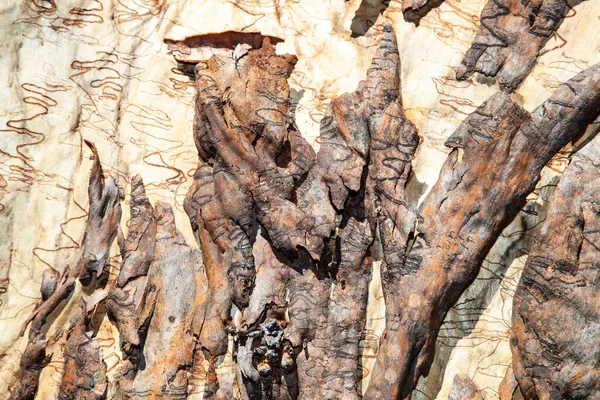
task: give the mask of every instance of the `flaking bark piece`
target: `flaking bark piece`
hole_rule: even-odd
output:
[[[371,381],[365,399],[392,398],[409,398],[420,376],[427,374],[433,359],[436,338],[441,324],[449,309],[476,277],[482,261],[505,225],[514,217],[538,181],[543,167],[562,147],[582,133],[600,111],[600,65],[595,65],[580,73],[557,89],[553,95],[530,115],[510,99],[509,95],[501,93],[494,95],[465,120],[446,143],[452,150],[440,173],[440,177],[421,207],[415,241],[405,257],[403,266],[397,273],[397,282],[387,287],[386,320],[386,331],[379,350]]]
[[[549,39],[556,31],[569,11],[583,0],[545,0],[525,1],[503,0],[499,1],[489,0],[482,12],[480,20],[480,28],[456,73],[457,79],[461,80],[468,79],[475,71],[487,76],[497,77],[500,87],[509,91],[513,91],[518,87],[533,68],[540,52]]]
[[[251,48],[257,49],[260,48],[265,38],[269,39],[270,43],[276,44],[284,40],[273,36],[264,35],[260,33],[247,32],[225,31],[227,32],[212,33],[187,37],[182,40],[168,39],[164,40],[169,50],[177,61],[187,63],[195,63],[205,61],[215,54],[223,56],[234,50],[239,46],[246,49]]]
[[[92,152],[94,159],[89,183],[88,192],[90,205],[82,247],[83,254],[80,262],[78,279],[87,280],[94,275],[100,276],[107,261],[111,244],[116,236],[122,212],[120,202],[123,198],[123,194],[116,181],[111,175],[105,180],[103,176],[103,171],[95,145],[89,141],[85,141]]]
[[[149,266],[153,260],[154,256],[156,237],[156,222],[153,213],[153,209],[146,195],[142,178],[137,175],[133,177],[131,187],[131,202],[130,206],[131,214],[131,218],[128,235],[125,245],[125,255],[123,263],[118,276],[117,286],[123,288],[131,280],[147,274]]]
[[[367,251],[373,240],[373,229],[368,220],[358,221],[352,217],[344,228],[340,230],[340,251],[341,257],[336,274],[336,280],[332,286],[329,298],[327,322],[326,328],[321,332],[317,333],[317,338],[312,344],[316,347],[322,345],[322,360],[324,368],[318,388],[318,398],[331,399],[337,398],[348,399],[358,399],[362,398],[361,385],[362,377],[359,370],[360,352],[360,343],[363,339],[367,315],[368,287],[371,276],[372,259],[367,256]]]
[[[42,301],[45,301],[55,292],[58,285],[59,275],[58,271],[54,270],[49,270],[44,272],[42,279],[41,289],[40,289],[42,296]]]
[[[194,306],[194,331],[200,335],[200,345],[214,357],[225,354],[227,350],[227,334],[224,329],[229,323],[233,297],[233,289],[229,283],[228,271],[223,260],[223,251],[217,243],[224,245],[227,243],[227,232],[235,229],[233,223],[224,216],[220,204],[216,199],[213,176],[213,168],[206,163],[201,163],[194,175],[194,180],[186,198],[185,207],[196,233],[201,249],[207,280],[207,291],[198,297]],[[214,231],[219,242],[215,243],[209,232],[208,226]]]
[[[523,396],[527,399],[600,399],[600,343],[597,339],[600,334],[600,321],[597,265],[600,259],[599,236],[600,226],[600,137],[596,138],[576,153],[554,192],[544,226],[529,256],[514,297],[512,338],[513,368]]]
[[[110,290],[106,304],[110,316],[116,323],[119,333],[120,347],[127,355],[140,346],[139,332],[144,321],[139,319],[147,281],[147,276],[150,265],[154,259],[155,253],[157,228],[153,209],[145,193],[143,182],[139,176],[134,176],[131,185],[131,217],[129,230],[125,246],[125,255],[116,284]]]
[[[294,196],[294,183],[302,180],[314,161],[314,152],[294,127],[289,112],[289,87],[287,80],[297,59],[292,55],[276,56],[272,42],[268,38],[253,50],[242,46],[223,54],[216,54],[211,59],[198,63],[196,70],[196,82],[198,90],[194,128],[194,139],[201,159],[184,206],[202,248],[208,283],[208,291],[195,302],[194,332],[199,332],[199,346],[207,351],[209,363],[214,364],[217,357],[227,351],[227,336],[225,329],[230,323],[230,312],[233,302],[240,310],[248,306],[255,280],[255,268],[252,249],[257,227],[256,216],[269,232],[271,240],[294,252],[294,247],[284,238],[278,240],[278,233],[267,218],[261,219],[265,212],[273,208],[271,202],[288,203]],[[209,391],[216,392],[216,382],[210,381]]]
[[[404,0],[402,3],[402,10],[405,21],[413,22],[417,27],[419,24],[421,19],[427,15],[431,10],[440,6],[445,0]]]
[[[28,338],[28,344],[22,357],[19,384],[11,394],[11,399],[20,400],[33,399],[38,389],[39,377],[43,364],[42,360],[46,357],[45,350],[41,349],[41,344],[46,342],[45,329],[47,319],[73,292],[77,279],[90,278],[92,273],[97,274],[101,273],[106,263],[111,245],[117,234],[118,226],[121,215],[120,201],[122,196],[115,180],[111,177],[105,180],[100,160],[95,145],[88,141],[84,141],[92,152],[94,160],[90,175],[88,191],[90,204],[80,257],[76,265],[68,269],[65,274],[55,285],[52,281],[57,277],[52,276],[43,281],[42,294],[43,302],[34,312]]]
[[[100,400],[105,399],[108,386],[106,375],[106,366],[103,360],[99,344],[97,340],[89,330],[86,306],[83,303],[74,316],[74,324],[68,334],[64,355],[65,359],[65,367],[58,395],[58,400],[77,400],[81,399],[92,400]]]
[[[410,159],[418,141],[416,129],[404,116],[400,95],[399,57],[394,31],[386,25],[380,46],[367,73],[366,80],[359,83],[357,90],[334,99],[321,125],[320,148],[315,166],[311,170],[305,183],[299,188],[298,195],[312,215],[322,215],[322,221],[330,221],[328,229],[336,231],[329,239],[331,261],[326,271],[307,271],[293,276],[289,283],[290,303],[289,307],[290,321],[285,333],[294,345],[302,345],[296,358],[299,382],[299,399],[338,398],[357,399],[361,397],[359,366],[360,353],[359,344],[363,337],[371,266],[370,247],[373,242],[381,202],[375,199],[380,194],[370,174],[395,180],[398,186],[403,186],[396,195],[403,200],[403,190],[406,179],[390,177],[388,172],[383,171],[386,165],[403,174],[396,163],[400,146],[408,144],[406,177],[410,168]],[[373,142],[379,140],[379,162],[373,161]],[[381,146],[382,137],[397,145]],[[328,256],[326,252],[321,257],[321,263],[327,262]],[[328,217],[323,211],[327,209],[335,218]],[[320,200],[325,195],[329,202]]]
[[[169,399],[177,399],[187,397],[188,371],[192,365],[195,341],[191,327],[195,300],[202,294],[203,282],[200,266],[201,262],[198,252],[188,247],[175,225],[175,218],[171,207],[164,203],[159,203],[154,207],[157,227],[154,261],[150,267],[141,316],[142,320],[149,319],[139,363],[144,366],[138,370],[132,385],[132,391],[124,390],[127,396],[149,395]]]
[[[19,377],[18,384],[11,394],[10,400],[33,400],[37,392],[41,370],[45,367],[49,358],[46,353],[47,340],[44,336],[38,335],[30,339],[25,350],[22,355],[20,362]]]

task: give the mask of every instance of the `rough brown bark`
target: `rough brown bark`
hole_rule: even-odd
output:
[[[139,177],[135,176],[132,181],[131,188],[131,218],[129,230],[125,245],[123,262],[116,283],[109,291],[106,305],[110,316],[115,322],[119,331],[120,348],[125,354],[130,355],[140,347],[140,330],[145,321],[140,320],[140,313],[145,295],[145,289],[147,285],[147,274],[155,255],[157,226],[153,209],[144,191],[143,181]]]
[[[102,358],[99,343],[93,336],[93,331],[89,329],[88,311],[85,303],[81,299],[82,305],[73,316],[75,320],[68,335],[64,354],[65,358],[64,372],[59,390],[58,399],[63,400],[76,400],[80,399],[95,400],[105,399],[108,386],[106,378],[106,366]]]
[[[504,226],[513,218],[537,183],[541,170],[554,154],[570,141],[582,134],[587,126],[600,112],[600,64],[582,72],[563,85],[530,116],[504,93],[494,95],[465,120],[446,143],[452,150],[436,183],[420,208],[416,238],[399,269],[385,272],[383,278],[386,301],[386,332],[379,351],[372,379],[365,398],[409,398],[420,376],[427,374],[433,359],[436,338],[441,324],[448,310],[476,277],[482,261]]]
[[[387,27],[367,78],[355,92],[334,99],[321,123],[320,148],[316,158],[311,148],[293,127],[289,108],[287,79],[296,60],[290,56],[277,56],[267,39],[259,50],[237,49],[230,58],[215,57],[196,66],[196,80],[199,92],[194,136],[201,160],[186,206],[204,252],[212,248],[214,264],[210,266],[209,287],[218,288],[206,302],[208,306],[199,341],[212,358],[224,354],[231,303],[244,310],[250,303],[250,294],[255,286],[255,259],[280,271],[272,292],[263,287],[258,295],[277,299],[274,303],[262,300],[265,313],[253,306],[246,323],[250,327],[279,324],[282,334],[276,353],[261,349],[260,341],[249,344],[248,334],[265,337],[265,333],[233,332],[239,340],[238,357],[250,397],[279,398],[272,391],[271,369],[276,376],[280,363],[296,365],[299,388],[289,387],[286,396],[298,390],[299,398],[359,398],[361,390],[358,371],[359,345],[364,329],[371,264],[370,247],[373,241],[380,203],[390,205],[403,199],[403,189],[418,140],[415,127],[404,116],[400,101],[399,56],[393,31]],[[391,224],[402,219],[391,208],[383,218]],[[287,287],[289,304],[282,303],[276,292]],[[377,141],[376,152],[371,160],[370,141]],[[248,351],[257,347],[257,354],[251,363]],[[287,306],[289,321],[277,310]]]
[[[530,116],[504,92],[494,95],[466,119],[446,143],[452,149],[439,177],[417,214],[406,201],[405,190],[419,138],[416,128],[405,116],[400,95],[400,62],[394,31],[387,25],[370,69],[356,91],[333,99],[321,123],[317,155],[295,127],[290,107],[288,79],[297,60],[294,56],[276,54],[272,38],[231,32],[170,43],[181,62],[195,63],[196,109],[193,134],[200,161],[184,205],[203,255],[189,247],[177,229],[170,206],[161,202],[152,208],[139,177],[131,179],[131,219],[117,279],[104,289],[98,278],[105,272],[110,248],[119,230],[122,194],[113,178],[104,179],[96,148],[88,142],[95,158],[89,185],[90,209],[79,262],[62,277],[47,273],[41,288],[43,300],[32,319],[28,345],[21,361],[21,381],[11,398],[34,398],[41,368],[46,364],[47,320],[82,282],[91,294],[78,296],[66,338],[65,369],[60,390],[61,398],[133,398],[143,396],[178,399],[187,397],[191,374],[204,370],[205,398],[227,399],[234,397],[233,379],[245,399],[361,399],[360,346],[365,326],[369,282],[373,260],[382,261],[382,279],[386,308],[386,330],[365,398],[409,398],[420,376],[427,374],[434,356],[434,343],[446,313],[475,278],[490,247],[536,185],[541,169],[565,144],[577,137],[600,112],[600,64],[587,69],[562,86]],[[123,358],[116,382],[109,385],[90,317],[100,303],[104,303],[112,322],[118,327]],[[232,338],[235,375],[227,383],[215,372],[228,350]],[[468,379],[456,379],[455,396],[481,396]],[[514,369],[518,379],[528,379],[518,363]],[[208,45],[212,57],[203,58]],[[381,240],[381,252],[376,246],[376,236]]]
[[[148,320],[144,335],[144,343],[140,355],[140,362],[144,365],[136,372],[130,391],[124,391],[127,396],[157,396],[168,399],[177,399],[187,397],[188,373],[194,362],[195,337],[192,328],[195,301],[203,291],[203,279],[200,268],[201,262],[198,252],[187,246],[183,238],[176,228],[172,209],[168,204],[158,203],[155,208],[156,222],[156,249],[148,274],[145,296],[139,316]]]
[[[93,143],[85,141],[92,152],[94,160],[89,180],[88,194],[90,206],[79,260],[75,266],[66,270],[58,285],[48,283],[42,286],[44,300],[34,312],[29,331],[29,341],[21,360],[21,364],[19,384],[11,394],[11,399],[33,399],[38,388],[39,376],[47,355],[42,345],[46,343],[47,319],[73,293],[77,279],[87,283],[92,279],[101,275],[107,263],[110,247],[117,234],[121,212],[120,202],[122,194],[115,180],[112,176],[104,180],[102,167],[96,148]],[[84,303],[81,315],[77,318],[79,323],[71,334],[70,346],[76,346],[83,341],[81,329],[87,319]],[[65,394],[67,399],[75,395]],[[67,380],[73,379],[70,375],[66,375]],[[98,281],[93,281],[92,285],[96,285]],[[71,384],[65,383],[65,388]],[[94,359],[89,362],[95,363]]]
[[[467,52],[456,74],[458,80],[467,79],[476,72],[489,76],[497,77],[501,88],[511,91],[516,89],[522,82],[534,66],[538,56],[546,43],[557,30],[567,14],[573,8],[583,0],[568,0],[502,1],[489,0],[482,12],[480,19],[481,26],[470,48]]]
[[[130,229],[123,250],[123,260],[117,280],[109,283],[109,290],[102,289],[105,281],[97,279],[105,270],[111,245],[118,232],[121,214],[120,201],[122,197],[114,179],[110,178],[105,181],[97,152],[93,144],[87,143],[94,155],[89,188],[90,208],[81,252],[82,256],[74,268],[67,271],[56,289],[50,277],[42,287],[43,301],[33,317],[29,333],[29,342],[22,358],[19,386],[11,393],[11,399],[34,399],[37,389],[40,371],[48,360],[45,353],[46,335],[49,325],[46,320],[53,313],[59,312],[60,305],[72,295],[78,280],[90,283],[86,289],[90,296],[82,294],[74,300],[80,303],[70,315],[71,325],[66,337],[64,372],[58,394],[60,399],[79,399],[130,398],[140,395],[167,398],[185,398],[188,390],[188,371],[194,363],[196,339],[193,331],[196,303],[206,291],[199,254],[187,246],[175,226],[173,213],[169,205],[159,203],[154,210],[145,194],[142,179],[133,177],[132,185]],[[89,316],[103,301],[119,332],[121,349],[126,359],[120,371],[122,377],[109,388],[106,378],[106,370]]]
[[[514,298],[512,347],[514,372],[524,397],[528,399],[594,399],[600,396],[600,371],[598,367],[600,348],[597,338],[600,331],[600,317],[598,313],[597,264],[600,254],[598,246],[598,231],[600,224],[598,202],[600,195],[598,157],[600,153],[600,139],[596,138],[573,156],[571,163],[562,177],[552,199],[545,224],[528,259]]]

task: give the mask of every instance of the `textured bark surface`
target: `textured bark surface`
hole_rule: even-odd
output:
[[[113,178],[104,179],[98,154],[93,143],[88,143],[95,161],[91,172],[89,189],[90,207],[80,262],[62,278],[62,282],[53,293],[44,293],[44,300],[34,315],[29,332],[29,343],[23,356],[19,386],[11,395],[13,399],[33,399],[37,391],[39,373],[45,360],[46,332],[49,328],[46,318],[71,296],[79,282],[91,281],[86,290],[90,296],[79,297],[79,305],[70,310],[70,326],[64,351],[65,367],[58,395],[60,399],[93,399],[159,396],[166,398],[184,398],[188,392],[187,370],[193,365],[195,341],[191,328],[195,303],[205,289],[200,268],[201,260],[198,253],[187,246],[175,226],[173,213],[169,205],[159,203],[154,210],[145,194],[143,183],[139,177],[133,178],[131,200],[131,218],[127,240],[121,244],[123,260],[117,280],[109,283],[109,289],[103,289],[107,279],[99,279],[107,262],[108,251],[119,230],[120,202],[122,195]],[[97,313],[97,307],[103,303],[119,330],[120,346],[127,358],[120,373],[121,377],[109,390],[105,366],[96,336],[97,327],[90,326],[89,314]],[[54,285],[46,284],[41,286],[45,290]]]
[[[487,76],[497,77],[501,88],[512,91],[519,86],[535,65],[538,56],[547,42],[555,33],[565,17],[581,0],[570,1],[564,0],[529,1],[525,2],[517,1],[497,1],[489,0],[481,14],[479,30],[456,73],[458,80],[468,79],[475,71]]]
[[[86,306],[82,304],[81,308],[72,316],[76,319],[68,335],[65,351],[65,369],[59,391],[58,398],[62,400],[88,399],[93,400],[98,400],[106,398],[107,385],[106,372],[106,366],[102,359],[98,341],[93,336],[93,332],[89,330]]]
[[[54,312],[73,294],[77,280],[86,281],[93,280],[91,287],[97,286],[97,280],[104,271],[110,247],[117,234],[121,213],[120,200],[122,195],[114,178],[104,179],[102,168],[96,147],[90,142],[86,142],[95,160],[90,174],[88,191],[89,199],[89,209],[80,257],[76,265],[67,271],[56,286],[51,284],[43,285],[45,299],[34,312],[29,329],[28,344],[21,361],[20,377],[18,386],[11,394],[12,399],[33,399],[37,391],[39,375],[46,355],[42,345],[47,344],[46,334],[48,318]],[[73,327],[68,340],[66,354],[68,359],[65,370],[65,374],[59,395],[66,399],[79,398],[77,380],[80,372],[85,375],[82,379],[84,387],[93,388],[97,379],[99,384],[104,380],[102,361],[99,357],[97,344],[92,337],[88,337],[86,304],[84,302],[75,308]],[[89,358],[77,354],[81,351],[90,353]],[[102,389],[97,395],[102,397]],[[85,393],[88,389],[82,389]],[[54,291],[50,290],[55,286]]]
[[[275,253],[285,274],[276,285],[261,290],[287,288],[289,300],[289,322],[284,319],[284,300],[268,301],[273,295],[262,292],[255,296],[263,307],[246,314],[245,326],[261,329],[256,332],[236,332],[242,351],[241,371],[250,396],[285,397],[298,390],[300,398],[360,397],[359,346],[365,324],[371,259],[369,249],[373,241],[377,215],[376,204],[382,192],[388,195],[387,202],[402,199],[402,192],[396,193],[393,186],[406,180],[409,169],[397,169],[409,164],[418,140],[414,126],[406,120],[400,104],[399,59],[394,32],[388,26],[366,78],[356,92],[334,99],[321,123],[320,148],[317,156],[294,128],[289,112],[289,87],[286,81],[296,61],[292,56],[276,56],[268,38],[259,49],[251,50],[238,46],[229,58],[214,57],[196,66],[196,80],[199,92],[194,134],[201,161],[186,205],[203,249],[213,249],[213,259],[223,261],[215,263],[213,281],[209,276],[209,287],[219,288],[207,302],[211,306],[201,329],[200,343],[214,358],[226,352],[226,329],[232,304],[243,310],[249,306],[251,294],[256,284],[256,258],[267,268]],[[285,393],[277,394],[286,370],[292,369],[294,357],[298,366]],[[370,135],[377,138],[379,155],[370,161]],[[252,363],[246,354],[258,345]],[[397,216],[391,211],[384,217],[393,220]],[[279,338],[269,346],[268,335]],[[269,243],[261,245],[257,235]],[[266,335],[265,326],[274,331]],[[297,390],[295,380],[303,382]],[[375,176],[367,179],[372,170]]]
[[[553,195],[546,222],[529,257],[516,292],[514,301],[512,346],[514,372],[524,397],[530,399],[560,398],[583,399],[595,399],[600,395],[600,372],[597,367],[600,348],[596,339],[600,326],[598,311],[597,275],[599,210],[598,157],[600,150],[600,141],[596,138],[574,156]]]
[[[420,209],[415,241],[407,252],[403,263],[384,272],[383,278],[386,301],[386,333],[379,352],[373,376],[365,397],[372,399],[388,397],[409,398],[420,376],[428,373],[434,354],[434,344],[441,324],[447,312],[477,275],[482,261],[504,226],[513,218],[537,183],[542,168],[558,150],[584,132],[587,125],[595,119],[600,111],[600,64],[581,73],[563,85],[530,116],[505,94],[496,94],[471,114],[448,140],[447,145],[453,149],[440,174],[440,178],[427,197]]]
[[[531,244],[546,215],[546,204],[571,151],[584,145],[570,146],[599,114],[600,84],[597,45],[580,41],[597,21],[590,4],[540,3],[488,5],[478,26],[483,1],[468,0],[424,3],[350,0],[324,6],[317,0],[123,2],[119,0],[66,0],[60,4],[33,2],[0,10],[0,31],[9,32],[0,65],[10,68],[5,110],[0,113],[0,325],[0,398],[193,399],[508,399],[556,397],[595,398],[595,347],[576,334],[593,331],[593,293],[578,293],[595,278],[576,271],[567,291],[563,260],[549,263],[561,267],[540,272],[549,283],[521,284],[515,325],[514,366],[510,365],[509,339],[512,297]],[[559,198],[548,224],[559,226],[557,215],[583,214],[570,225],[583,237],[580,248],[561,250],[563,255],[576,258],[593,253],[593,151],[585,147],[569,168],[580,168],[564,178],[580,187]],[[464,55],[458,78],[496,69],[502,91],[482,79],[456,80],[456,67]],[[523,283],[541,279],[531,274],[543,253],[530,258]],[[539,291],[553,293],[560,292],[537,309]],[[473,48],[464,54],[479,27]],[[574,312],[556,314],[581,303]]]

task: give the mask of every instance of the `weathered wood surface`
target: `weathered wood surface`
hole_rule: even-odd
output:
[[[512,346],[514,372],[524,397],[528,399],[560,398],[593,399],[600,397],[600,373],[598,366],[600,347],[596,338],[600,328],[600,321],[598,312],[597,267],[599,254],[598,239],[600,187],[598,183],[598,157],[600,153],[600,140],[596,138],[575,154],[553,195],[545,224],[529,257],[516,292],[514,301]]]

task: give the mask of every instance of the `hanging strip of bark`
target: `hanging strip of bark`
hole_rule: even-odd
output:
[[[403,265],[385,272],[383,277],[386,290],[386,331],[380,347],[372,378],[365,399],[408,398],[420,377],[427,374],[433,360],[436,338],[441,324],[449,309],[476,277],[482,261],[505,225],[515,216],[527,196],[534,188],[544,165],[565,145],[583,132],[587,126],[600,113],[600,65],[595,65],[580,73],[557,89],[547,101],[535,110],[531,116],[511,100],[509,95],[501,93],[494,95],[465,120],[446,143],[452,150],[443,167],[438,180],[421,206],[415,240],[405,256]]]
[[[332,100],[330,110],[321,123],[320,149],[315,167],[310,172],[306,182],[299,189],[299,198],[315,193],[329,192],[331,203],[342,220],[336,227],[336,234],[330,240],[332,262],[327,273],[330,284],[316,273],[311,282],[307,273],[290,281],[290,326],[286,331],[293,343],[301,338],[304,346],[297,356],[300,398],[361,398],[359,366],[359,344],[363,337],[372,258],[370,248],[374,239],[382,197],[392,194],[394,199],[404,200],[403,192],[413,153],[419,140],[416,130],[403,114],[400,97],[399,56],[394,32],[389,26],[385,26],[380,46],[367,73],[367,79],[359,84],[356,91]],[[315,213],[323,210],[324,204],[312,201]],[[321,263],[327,262],[327,257],[321,257]],[[400,156],[406,150],[405,157]]]
[[[174,215],[170,205],[158,202],[155,207],[156,225],[156,243],[153,261],[149,269],[145,296],[140,314],[143,319],[148,319],[140,355],[140,369],[136,372],[130,391],[124,391],[127,396],[151,395],[169,399],[186,398],[188,389],[188,372],[193,364],[193,357],[196,340],[191,329],[196,298],[201,296],[204,284],[202,279],[201,262],[198,252],[188,247],[175,225]]]
[[[200,346],[206,350],[210,367],[207,395],[218,394],[219,383],[213,380],[216,359],[227,351],[227,329],[233,329],[229,314],[233,303],[242,310],[248,306],[254,285],[256,271],[253,250],[259,224],[265,236],[290,258],[297,257],[296,243],[304,243],[305,238],[298,235],[289,238],[286,233],[295,231],[290,227],[299,223],[293,212],[300,215],[291,201],[294,195],[295,182],[303,180],[314,159],[314,152],[293,126],[289,111],[289,87],[287,80],[296,61],[294,56],[278,56],[268,37],[259,48],[251,50],[249,46],[241,45],[224,55],[217,54],[208,61],[199,63],[196,68],[196,81],[199,93],[197,102],[194,137],[201,160],[186,202],[186,209],[201,244],[208,280],[208,292],[206,298],[197,302],[199,311],[195,322],[200,338]],[[292,209],[290,215],[283,217],[283,208]]]
[[[267,267],[264,257],[274,257],[289,268],[288,273],[277,273],[281,283],[272,285],[275,293],[287,287],[289,321],[282,320],[281,303],[255,300],[268,309],[265,314],[254,308],[248,329],[272,317],[285,329],[285,337],[277,351],[281,360],[267,360],[264,355],[248,359],[246,332],[239,331],[242,377],[249,381],[248,396],[276,396],[274,378],[280,363],[293,365],[290,354],[296,355],[300,398],[327,396],[360,396],[358,369],[359,346],[366,315],[367,293],[371,264],[368,252],[374,236],[377,218],[374,189],[378,184],[369,183],[371,190],[367,204],[365,198],[369,169],[397,170],[398,154],[407,143],[413,152],[418,140],[414,126],[406,121],[401,107],[398,52],[394,32],[387,26],[372,66],[356,91],[333,100],[321,123],[320,148],[317,157],[295,128],[289,110],[289,87],[286,80],[296,62],[292,56],[276,56],[268,40],[258,49],[253,50],[239,46],[227,57],[216,55],[195,67],[198,92],[194,137],[201,161],[186,203],[186,208],[203,249],[209,284],[209,294],[199,315],[200,342],[212,360],[226,351],[226,331],[232,301],[242,310],[253,300],[255,258],[251,251],[257,241],[257,225],[271,249],[254,250]],[[380,160],[370,167],[370,140],[374,134],[380,142]],[[265,333],[255,332],[262,340],[252,339],[259,353],[266,342]],[[257,383],[256,368],[271,376]],[[399,139],[410,124],[412,139]],[[259,281],[259,296],[271,296]],[[209,382],[210,392],[218,391],[218,382]],[[405,181],[409,168],[397,172]],[[381,180],[398,178],[389,177],[389,172],[382,172]],[[410,161],[410,154],[400,162]]]
[[[489,0],[482,11],[480,19],[481,25],[477,34],[465,56],[456,74],[458,80],[467,79],[476,72],[488,76],[497,77],[501,88],[511,91],[515,90],[522,82],[535,65],[538,56],[544,46],[560,26],[567,13],[583,0],[551,0],[525,1]]]
[[[128,235],[125,245],[123,262],[115,285],[110,289],[106,304],[110,316],[115,322],[119,331],[120,348],[128,357],[140,348],[140,331],[144,322],[140,318],[141,307],[145,296],[144,291],[147,285],[147,274],[155,254],[157,227],[153,209],[145,193],[143,182],[139,176],[134,176],[131,185],[131,200],[130,204],[131,216]]]
[[[597,365],[600,354],[600,343],[597,339],[600,332],[599,293],[597,289],[600,236],[600,137],[596,137],[593,141],[577,152],[562,177],[551,200],[546,222],[529,256],[514,297],[512,338],[513,368],[523,396],[527,399],[585,399],[597,398],[600,391],[600,370]]]
[[[73,323],[67,336],[67,340],[64,354],[65,360],[64,372],[59,390],[58,400],[76,400],[80,399],[99,400],[105,399],[108,386],[106,375],[106,366],[103,360],[98,340],[93,336],[94,332],[89,327],[88,310],[84,301],[80,299],[81,305],[72,317]]]
[[[103,171],[96,148],[92,142],[84,141],[92,152],[94,159],[89,180],[88,194],[90,206],[81,251],[81,256],[75,266],[67,270],[52,293],[52,285],[43,285],[43,295],[45,299],[34,313],[29,332],[29,341],[20,363],[21,368],[20,373],[19,384],[11,394],[11,399],[33,399],[37,391],[40,374],[47,360],[44,347],[46,343],[47,319],[74,291],[76,279],[88,280],[94,275],[99,276],[107,263],[110,247],[117,234],[121,213],[120,201],[122,197],[116,182],[112,176],[104,180]]]

